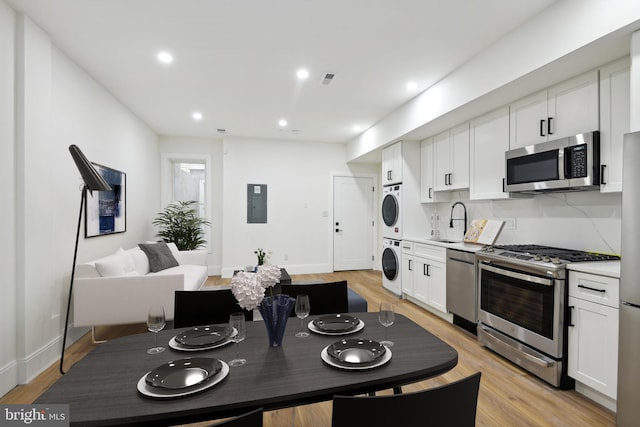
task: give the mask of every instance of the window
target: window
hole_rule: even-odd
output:
[[[181,201],[189,201],[194,200],[199,203],[199,216],[204,217],[206,216],[205,208],[206,204],[206,164],[203,162],[194,162],[172,161],[173,167],[172,198],[174,202]]]

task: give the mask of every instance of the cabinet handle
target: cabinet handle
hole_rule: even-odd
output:
[[[568,320],[568,327],[573,327],[575,326],[572,321],[572,317],[573,309],[576,307],[572,306],[569,306],[568,317],[567,322]]]
[[[547,134],[549,135],[553,135],[552,128],[552,122],[550,122],[554,119],[552,117],[548,117],[547,122]]]
[[[429,266],[428,264],[424,264],[423,267],[423,275],[428,276],[430,276],[429,271]]]
[[[592,291],[603,293],[606,293],[606,291],[605,289],[601,289],[590,287],[583,285],[580,284],[576,287],[586,289]]]
[[[502,178],[502,191],[503,193],[506,192],[505,185],[505,178]]]
[[[540,136],[542,137],[547,136],[544,133],[543,128],[545,120],[543,119],[541,119],[540,122]]]
[[[599,179],[600,184],[606,184],[606,183],[604,179],[604,174],[606,166],[607,165],[603,164],[601,166],[600,177],[600,181]]]
[[[408,270],[411,271],[412,271],[412,261],[410,258],[408,261]]]
[[[433,198],[432,193],[433,188],[429,187],[428,192],[428,198],[431,199]]]

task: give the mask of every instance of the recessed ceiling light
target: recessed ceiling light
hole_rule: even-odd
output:
[[[283,119],[282,119],[278,121],[278,125],[281,127],[286,127],[288,123],[287,124],[287,120]]]
[[[354,131],[357,132],[361,131],[362,129],[362,127],[358,125],[354,125],[353,128]]]
[[[298,78],[298,79],[303,80],[309,77],[309,73],[308,70],[304,69],[299,69],[296,74]]]
[[[158,53],[157,58],[161,63],[165,64],[169,64],[173,62],[173,57],[169,52],[163,51]]]
[[[417,87],[417,83],[412,81],[413,82],[408,82],[406,86],[408,90],[415,90]]]
[[[197,112],[193,112],[192,115],[193,120],[199,121],[203,119],[203,114],[201,112],[195,111]]]

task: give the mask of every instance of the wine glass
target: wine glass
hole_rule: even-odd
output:
[[[246,330],[245,317],[244,313],[238,312],[230,315],[229,325],[232,330],[230,340],[236,343],[236,357],[228,363],[231,366],[240,366],[246,363],[246,359],[240,358],[239,353],[239,345],[240,341],[244,340],[246,336]]]
[[[394,317],[393,304],[390,302],[380,302],[380,309],[378,319],[381,325],[385,327],[385,339],[380,343],[387,347],[391,347],[395,344],[393,342],[388,340],[387,337],[388,327],[394,323]]]
[[[149,309],[147,323],[148,330],[154,333],[155,341],[154,339],[155,344],[154,347],[147,350],[147,354],[155,354],[163,352],[166,348],[157,345],[157,336],[158,332],[162,330],[166,326],[165,314],[164,309],[162,305],[152,305]]]
[[[310,304],[308,295],[304,294],[296,296],[295,311],[296,316],[300,319],[301,323],[301,331],[295,334],[296,337],[307,337],[309,336],[308,332],[304,331],[304,320],[310,313]]]

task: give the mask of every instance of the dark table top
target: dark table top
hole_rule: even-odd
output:
[[[384,338],[384,328],[377,322],[377,313],[355,313],[365,324],[364,330],[342,337],[313,334],[306,338],[298,338],[293,335],[300,330],[300,321],[296,318],[289,319],[282,347],[274,348],[268,346],[266,329],[262,321],[248,322],[246,339],[240,343],[240,355],[247,359],[247,364],[239,367],[231,367],[229,374],[222,382],[198,394],[169,400],[155,400],[141,395],[136,388],[137,381],[151,370],[169,361],[189,357],[213,357],[227,362],[235,357],[236,348],[234,343],[212,350],[197,352],[180,352],[168,348],[167,342],[180,331],[190,329],[168,330],[159,333],[158,343],[167,346],[167,351],[154,355],[147,354],[146,350],[154,345],[152,333],[123,337],[102,344],[75,365],[37,400],[36,404],[53,403],[70,404],[71,425],[169,425],[207,420],[235,415],[260,407],[269,410],[332,399],[333,395],[352,395],[390,388],[426,379],[447,372],[457,364],[457,352],[444,342],[402,315],[397,314],[395,324],[389,328],[388,336],[396,344],[391,348],[393,357],[387,364],[371,370],[349,371],[332,367],[321,360],[320,353],[324,347],[342,338],[365,338],[379,341]]]

